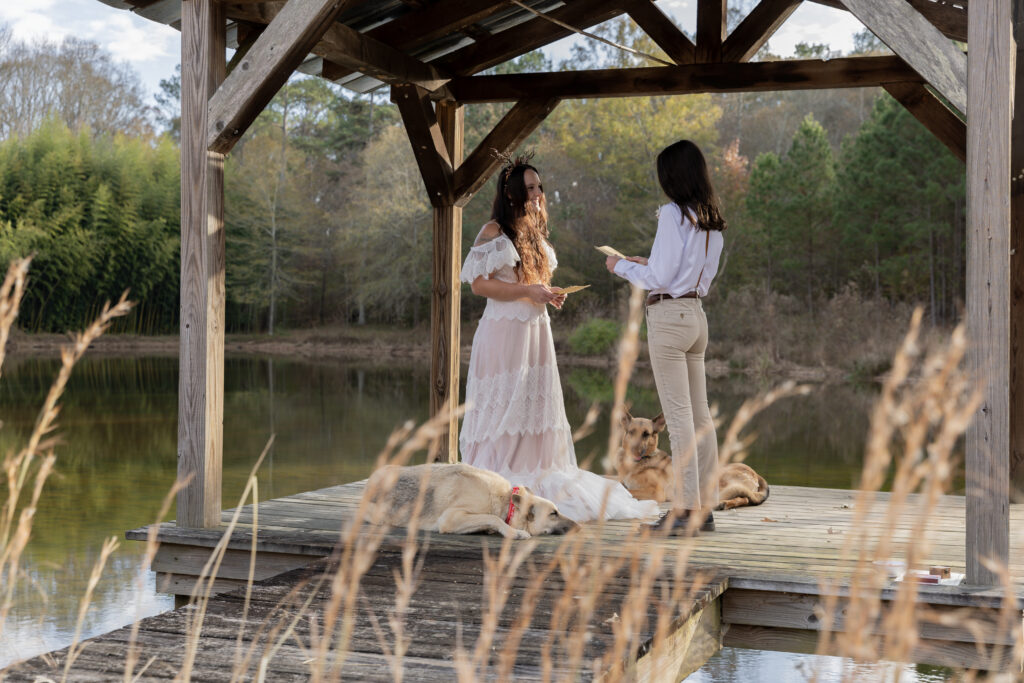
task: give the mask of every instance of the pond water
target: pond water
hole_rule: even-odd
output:
[[[123,540],[124,531],[153,523],[176,474],[178,360],[172,357],[86,358],[76,369],[62,401],[56,471],[48,480],[21,565],[25,575],[16,586],[15,606],[0,634],[0,665],[68,645],[74,633],[79,602],[105,537],[118,537],[122,544],[107,564],[81,628],[85,638],[173,608],[173,596],[157,593],[152,575],[140,576],[142,544]],[[258,475],[261,500],[365,478],[392,429],[406,420],[427,418],[428,373],[425,364],[407,365],[228,357],[225,362],[224,457],[224,506],[235,506],[248,474],[272,433],[277,438]],[[773,484],[847,488],[856,486],[874,388],[839,385],[816,389],[810,397],[783,400],[758,416],[751,427],[758,435],[747,461]],[[5,452],[23,445],[58,367],[57,360],[17,358],[7,360],[0,386],[0,446]],[[606,409],[613,390],[604,369],[565,367],[562,375],[570,422],[578,427],[592,401],[601,401]],[[792,670],[801,656],[728,649],[715,658],[695,680],[720,682],[724,669],[750,672],[756,657],[774,658],[770,669]],[[709,381],[709,393],[727,422],[744,399],[768,388],[743,377]],[[636,415],[652,416],[660,410],[649,372],[637,371],[628,394]],[[576,446],[581,463],[592,456],[592,469],[598,470],[607,438],[607,420],[599,420],[597,430]]]

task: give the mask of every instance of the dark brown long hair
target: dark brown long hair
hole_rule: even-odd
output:
[[[529,205],[524,175],[527,170],[533,170],[539,177],[539,172],[522,157],[517,157],[512,163],[499,171],[497,186],[491,217],[511,240],[520,256],[520,262],[515,269],[519,279],[528,284],[550,284],[552,272],[545,245],[548,235],[546,197],[542,194],[538,210]]]
[[[661,150],[657,158],[657,167],[659,182],[665,194],[685,212],[689,209],[696,217],[696,228],[703,230],[726,230],[727,224],[721,214],[719,201],[711,183],[705,158],[696,144],[689,140],[681,140]]]

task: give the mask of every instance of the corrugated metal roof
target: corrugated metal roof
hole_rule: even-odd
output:
[[[398,0],[362,2],[341,14],[337,21],[361,32],[367,32],[417,10],[409,3]],[[181,0],[98,0],[110,6],[131,11],[150,20],[180,29]],[[469,34],[459,31],[419,44],[407,54],[422,61],[430,62],[476,42]],[[496,34],[535,18],[531,12],[513,5],[507,5],[473,25],[481,34]],[[336,79],[336,83],[356,92],[364,93],[384,85],[380,80],[360,73],[351,73]],[[316,75],[321,74],[323,59],[311,53],[298,68],[300,72]],[[540,12],[548,12],[564,5],[563,0],[524,0],[524,4]],[[229,19],[227,23],[227,44],[229,48],[237,48],[237,22]],[[231,17],[231,5],[226,3],[226,13]],[[249,9],[260,3],[247,3]]]

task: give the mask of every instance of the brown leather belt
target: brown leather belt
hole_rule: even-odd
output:
[[[695,298],[699,298],[697,291],[691,291],[678,296],[672,296],[668,294],[662,293],[649,295],[646,301],[647,307],[660,301],[670,299]]]

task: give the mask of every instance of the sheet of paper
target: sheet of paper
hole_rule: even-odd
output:
[[[627,258],[617,250],[611,247],[606,245],[594,247],[602,253],[608,256],[615,256],[622,259]]]
[[[565,287],[553,288],[558,290],[561,294],[569,294],[581,291],[589,287],[591,285],[572,285],[574,286]]]

